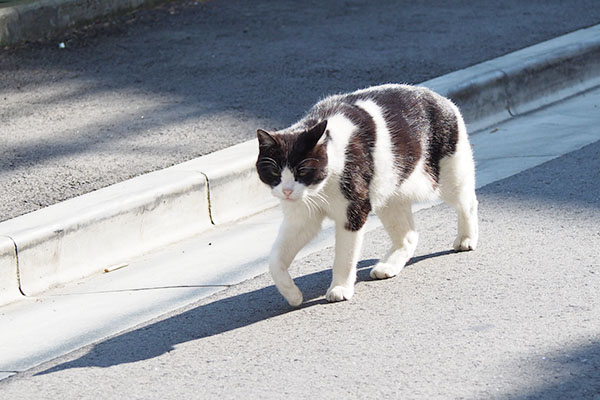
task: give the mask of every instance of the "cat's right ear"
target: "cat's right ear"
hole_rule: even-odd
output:
[[[329,138],[329,134],[326,130],[328,121],[327,120],[323,120],[308,130],[307,133],[311,139],[312,147],[326,143]]]
[[[276,142],[272,135],[265,131],[261,129],[257,129],[257,137],[259,142],[259,146],[262,147],[270,147],[276,144]]]

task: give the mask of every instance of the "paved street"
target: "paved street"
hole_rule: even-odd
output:
[[[476,135],[473,140],[486,179],[514,168],[517,163],[539,163],[579,136],[590,145],[479,189],[481,242],[476,252],[454,253],[449,250],[455,233],[455,212],[443,205],[423,210],[415,216],[421,239],[414,259],[394,280],[371,281],[368,271],[390,243],[380,227],[367,234],[354,298],[349,302],[329,304],[322,297],[330,281],[331,246],[296,261],[292,271],[306,301],[298,310],[288,306],[265,273],[199,301],[0,382],[1,398],[121,398],[158,399],[179,397],[216,398],[312,398],[509,399],[598,399],[600,392],[600,269],[598,250],[600,246],[600,133],[589,111],[598,107],[598,89],[591,93],[525,117],[519,117]],[[483,152],[484,143],[504,137],[527,150],[516,148],[501,157],[501,140]],[[124,308],[130,301],[120,289],[96,294],[108,304],[116,295]],[[163,264],[186,262],[187,255],[170,250],[171,257],[158,257]],[[544,129],[553,130],[552,137],[543,147]],[[40,298],[58,309],[51,296]],[[564,113],[582,116],[564,120]],[[199,240],[193,246],[198,249],[203,243]],[[139,294],[131,290],[130,300]]]
[[[274,208],[235,222],[220,224],[197,235],[128,260],[109,273],[100,273],[0,307],[0,399],[306,398],[407,399],[600,399],[600,132],[598,125],[600,86],[586,92],[476,132],[471,138],[478,167],[481,238],[476,252],[455,253],[450,250],[456,231],[456,215],[445,204],[421,209],[414,217],[421,237],[415,256],[396,278],[374,282],[368,271],[386,251],[390,240],[374,218],[370,220],[359,267],[355,296],[348,302],[330,304],[323,298],[330,280],[333,255],[331,225],[296,260],[291,269],[306,302],[292,309],[276,290],[266,271],[266,257],[281,216]],[[595,0],[496,3],[461,1],[450,5],[442,1],[399,3],[390,1],[277,2],[216,0],[204,2],[186,1],[107,20],[64,36],[65,49],[50,41],[0,51],[0,221],[150,171],[218,150],[253,137],[256,127],[280,127],[292,121],[321,95],[389,81],[419,82],[600,21],[600,8]]]
[[[421,2],[371,1],[217,1],[184,1],[102,22],[90,28],[44,43],[0,51],[0,221],[151,171],[172,165],[253,138],[257,127],[278,128],[291,123],[323,95],[389,82],[417,83],[600,22],[600,4],[595,0],[526,2],[434,1]]]

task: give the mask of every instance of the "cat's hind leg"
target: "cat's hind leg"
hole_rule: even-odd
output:
[[[394,277],[399,273],[414,254],[418,240],[418,234],[414,229],[414,224],[412,212],[411,203],[406,201],[397,200],[393,200],[387,205],[377,212],[377,213],[385,229],[388,233],[392,241],[392,246],[384,258],[378,263],[374,267],[370,272],[371,279],[384,279]]]
[[[479,231],[478,230],[478,203],[475,191],[475,168],[471,149],[467,138],[459,136],[459,142],[456,153],[451,156],[441,160],[439,181],[440,185],[440,197],[447,203],[454,207],[457,213],[458,221],[458,233],[453,245],[455,251],[464,251],[475,250],[478,242]]]
[[[477,213],[478,203],[474,191],[472,194],[464,193],[456,199],[456,203],[451,203],[455,208],[457,212],[458,222],[458,233],[453,244],[454,251],[468,251],[476,249],[478,241],[478,228]]]
[[[297,307],[302,303],[303,299],[302,293],[295,284],[288,271],[289,268],[294,258],[297,254],[320,230],[324,216],[320,213],[305,213],[299,210],[299,212],[287,212],[281,226],[276,240],[272,249],[269,261],[269,270],[271,275],[278,290],[291,306]]]

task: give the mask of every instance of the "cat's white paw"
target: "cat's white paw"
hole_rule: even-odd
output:
[[[456,237],[455,241],[453,246],[455,251],[459,252],[464,251],[468,251],[475,250],[477,245],[477,241],[476,240],[469,237]]]
[[[373,279],[384,279],[391,278],[397,275],[402,269],[405,265],[401,265],[380,262],[370,271],[370,277]]]
[[[346,300],[350,300],[354,293],[354,287],[349,288],[342,286],[336,286],[328,289],[326,295],[326,299],[330,302],[336,302]]]
[[[289,304],[294,307],[298,307],[303,301],[303,297],[302,293],[297,286],[294,285],[292,288],[286,290],[285,293],[282,290],[282,294]]]

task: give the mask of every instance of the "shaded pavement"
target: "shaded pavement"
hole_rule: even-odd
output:
[[[362,1],[212,1],[181,1],[107,20],[50,41],[0,51],[0,221],[145,173],[176,164],[252,138],[257,127],[272,129],[289,125],[321,96],[381,83],[394,82],[417,83],[600,22],[600,4],[595,0],[526,2],[434,1],[422,2]]]

